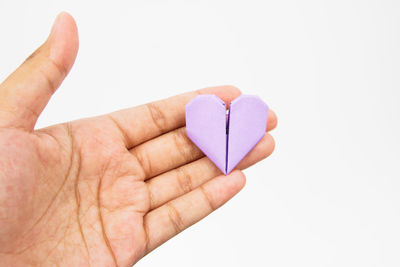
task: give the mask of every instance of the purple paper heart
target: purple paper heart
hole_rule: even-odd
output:
[[[240,161],[259,141],[265,134],[267,122],[268,107],[261,99],[256,96],[250,95],[241,95],[230,103],[228,114],[225,103],[215,95],[199,95],[186,105],[186,130],[188,136],[224,174],[229,174]]]

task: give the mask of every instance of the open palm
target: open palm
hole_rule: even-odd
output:
[[[215,94],[228,103],[240,94],[239,90],[230,86],[215,87],[187,93],[167,99],[97,117],[70,122],[34,131],[37,118],[72,66],[78,49],[78,40],[76,27],[71,15],[62,12],[57,19],[47,41],[0,85],[0,266],[40,265],[97,266],[130,266],[159,245],[207,215],[235,195],[245,185],[245,177],[239,169],[225,177],[185,135],[184,105],[198,94]],[[243,169],[268,156],[274,149],[274,140],[268,133],[236,168]],[[270,111],[268,119],[268,131],[276,126],[276,116]]]

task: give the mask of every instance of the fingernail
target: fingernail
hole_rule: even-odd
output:
[[[53,61],[57,63],[61,66],[65,66],[65,69],[69,70],[72,66],[75,59],[78,48],[78,38],[76,26],[72,17],[66,12],[61,12],[56,18],[54,22],[48,38],[49,52],[49,56]]]
[[[55,38],[52,37],[56,36],[59,29],[61,18],[63,14],[64,13],[60,13],[56,18],[54,22],[53,23],[50,33],[48,38],[49,38],[50,42],[51,41]]]

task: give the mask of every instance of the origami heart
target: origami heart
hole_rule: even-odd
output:
[[[268,107],[261,99],[256,96],[250,95],[241,95],[230,103],[228,112],[224,102],[215,95],[199,95],[186,105],[186,130],[188,136],[225,175],[231,172],[240,161],[259,141],[265,134],[267,122]]]

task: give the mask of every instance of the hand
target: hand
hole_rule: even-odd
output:
[[[152,250],[194,223],[200,220],[234,196],[245,185],[245,176],[240,170],[257,162],[271,154],[274,148],[273,138],[267,133],[264,137],[231,174],[224,176],[199,150],[185,135],[184,105],[198,94],[215,94],[228,103],[240,94],[239,90],[230,86],[215,87],[187,93],[145,105],[115,112],[107,115],[65,123],[34,131],[37,118],[72,66],[78,49],[78,39],[76,26],[72,17],[65,12],[58,16],[47,41],[0,85],[0,266],[40,265],[97,266],[130,266]],[[268,131],[276,126],[277,117],[270,111],[268,119]]]

